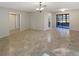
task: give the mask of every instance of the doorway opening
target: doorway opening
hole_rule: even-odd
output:
[[[69,29],[69,14],[57,14],[56,17],[56,27],[61,28]]]
[[[48,24],[49,30],[51,26],[50,21],[50,15],[48,18]]]
[[[20,30],[20,15],[15,13],[9,13],[9,30],[10,34],[14,33]]]

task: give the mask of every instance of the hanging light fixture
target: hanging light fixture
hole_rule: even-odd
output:
[[[64,9],[59,9],[59,11],[63,12],[70,9],[66,8],[62,8]]]
[[[44,11],[44,8],[42,4],[42,2],[39,3],[39,8],[37,8],[35,9],[41,13],[42,11],[43,9]],[[45,4],[44,6],[46,6]]]

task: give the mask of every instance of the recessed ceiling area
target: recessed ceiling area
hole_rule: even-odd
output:
[[[0,2],[0,7],[12,8],[13,9],[22,10],[30,12],[37,11],[35,10],[38,6],[39,8],[39,2]],[[79,9],[78,4],[79,6],[79,2],[44,2],[43,5],[46,5],[45,10],[46,11],[50,11],[55,12],[59,10],[59,9],[66,8],[70,10],[78,10]]]

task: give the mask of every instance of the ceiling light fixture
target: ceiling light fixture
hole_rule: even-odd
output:
[[[63,12],[69,9],[63,9],[65,8],[59,10]]]
[[[40,2],[39,4],[39,8],[37,8],[35,9],[41,13],[42,11],[43,9],[44,11],[44,7],[42,6],[46,6],[42,4],[44,3]]]
[[[36,10],[39,10],[39,8],[36,8]]]
[[[44,8],[40,8],[40,10],[44,10]]]

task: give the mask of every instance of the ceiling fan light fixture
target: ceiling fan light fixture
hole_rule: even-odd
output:
[[[41,13],[44,9],[45,6],[46,8],[46,5],[43,5],[41,1],[39,4],[39,7],[35,9]]]
[[[61,9],[62,12],[66,10],[67,9]]]
[[[59,10],[62,12],[63,12],[67,10],[69,10],[64,8]]]

